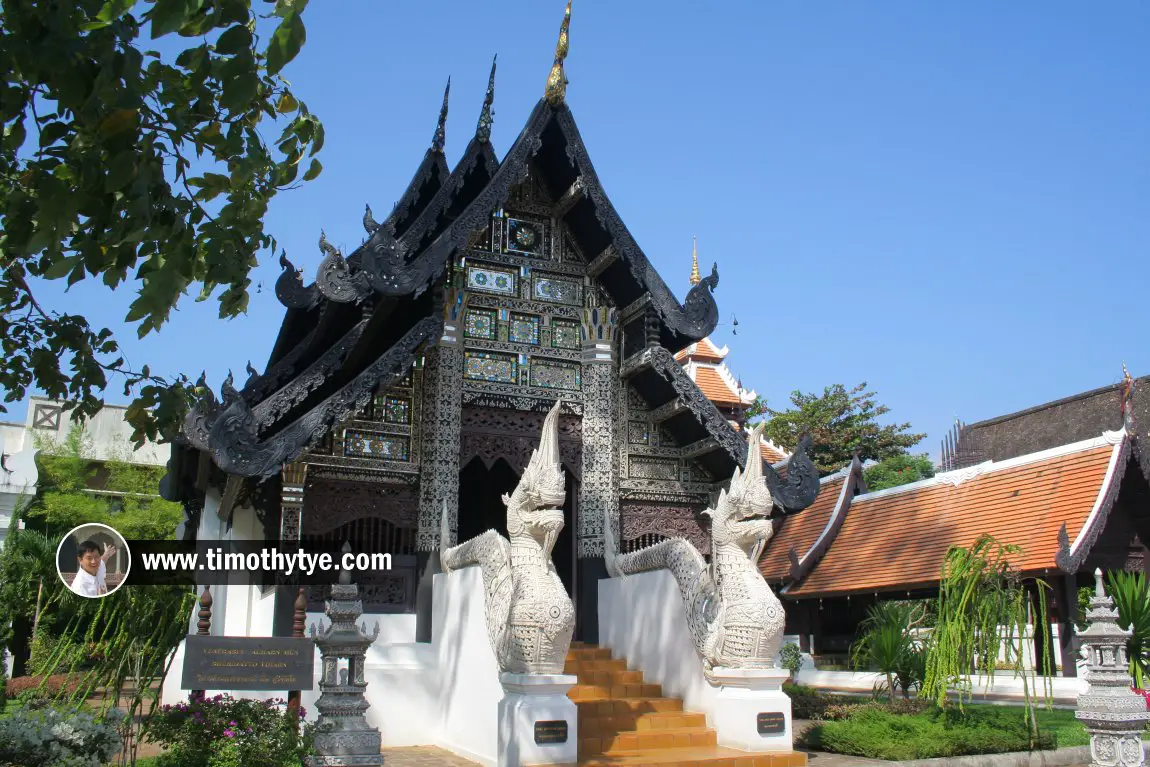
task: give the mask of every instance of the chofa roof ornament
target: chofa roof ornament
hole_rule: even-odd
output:
[[[564,102],[568,81],[565,74],[564,63],[569,47],[569,28],[571,12],[571,0],[568,0],[556,48],[554,62],[548,77],[545,94],[545,98],[554,106]]]

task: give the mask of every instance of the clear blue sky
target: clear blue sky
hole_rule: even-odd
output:
[[[572,19],[568,98],[605,188],[642,247],[681,297],[687,291],[692,234],[697,234],[703,268],[718,260],[722,280],[717,295],[724,322],[714,339],[732,345],[731,367],[774,406],[784,406],[791,390],[868,381],[895,417],[930,435],[919,447],[933,455],[955,416],[972,422],[1120,380],[1123,359],[1135,375],[1150,373],[1146,323],[1150,275],[1150,4],[1126,0],[1104,3],[1056,1],[728,2],[724,3],[576,0]],[[269,215],[270,229],[311,279],[320,257],[316,244],[321,227],[347,252],[362,240],[361,213],[367,201],[382,219],[403,189],[431,138],[444,82],[453,77],[447,153],[454,164],[474,129],[492,54],[500,55],[493,141],[502,156],[542,93],[563,8],[563,0],[499,0],[491,2],[312,2],[306,12],[308,44],[286,72],[300,97],[325,123],[324,172],[317,181],[279,197]],[[163,333],[136,343],[132,330],[122,334],[130,361],[165,373],[206,370],[215,389],[231,367],[241,379],[248,358],[262,371],[283,312],[271,289],[279,269],[269,255],[256,273],[264,290],[253,297],[248,317],[218,322],[214,305],[186,302]],[[117,328],[130,299],[93,284],[56,297],[57,304]],[[19,406],[3,419],[23,418]]]

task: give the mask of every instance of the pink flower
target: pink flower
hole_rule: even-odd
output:
[[[236,735],[235,734],[231,729],[226,729],[223,731],[223,735],[228,738],[232,738]]]

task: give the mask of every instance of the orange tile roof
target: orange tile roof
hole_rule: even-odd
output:
[[[818,496],[812,505],[797,514],[785,517],[776,526],[776,530],[767,545],[759,561],[759,569],[768,582],[773,584],[790,580],[791,565],[789,553],[793,546],[800,559],[807,552],[826,528],[841,496],[844,482],[848,479],[848,475],[840,473],[827,478],[821,485]]]
[[[1073,543],[1096,507],[1100,507],[1110,485],[1119,480],[1125,464],[1116,464],[1115,473],[1107,478],[1111,460],[1122,458],[1126,437],[1111,445],[1105,437],[1003,462],[944,474],[931,480],[856,497],[830,549],[801,582],[784,592],[791,597],[810,597],[873,592],[933,585],[938,581],[945,553],[951,545],[968,546],[987,533],[1005,544],[1017,544],[1024,548],[1011,564],[1025,572],[1055,569],[1060,527],[1064,524]],[[969,474],[975,474],[955,485],[953,481]]]
[[[687,347],[675,354],[675,359],[680,362],[691,360],[703,362],[718,363],[723,361],[726,354],[713,343],[708,337]]]
[[[721,406],[740,406],[744,404],[739,396],[720,375],[715,369],[707,367],[698,367],[695,371],[694,381],[705,396],[714,403]]]
[[[773,464],[786,459],[787,455],[775,449],[763,441],[760,445],[760,451],[763,459],[769,463]]]

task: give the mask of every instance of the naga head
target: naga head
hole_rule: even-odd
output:
[[[561,401],[557,401],[546,417],[539,446],[533,453],[519,483],[510,496],[503,494],[503,501],[507,508],[507,530],[512,539],[526,535],[535,539],[541,546],[545,556],[549,557],[558,535],[564,525],[563,507],[566,497],[565,479],[560,459],[558,439],[558,423]]]
[[[759,424],[748,432],[747,465],[745,472],[736,467],[728,489],[722,491],[714,509],[710,514],[712,518],[712,539],[714,543],[734,543],[743,547],[756,547],[760,550],[772,533],[772,524],[768,517],[773,507],[773,500],[763,476],[761,455],[759,445],[765,424]]]

